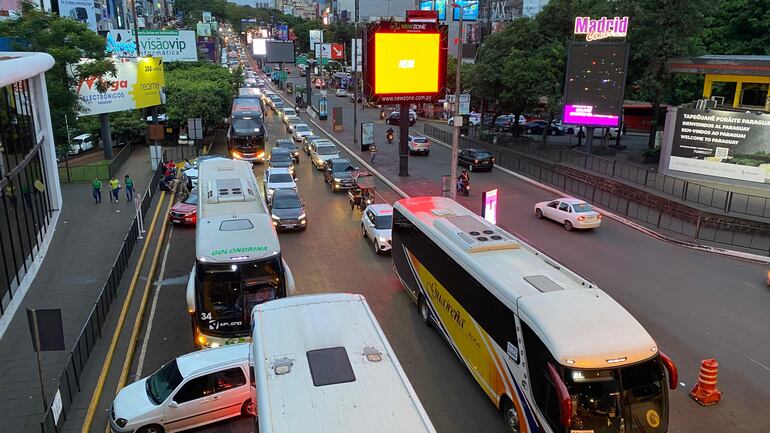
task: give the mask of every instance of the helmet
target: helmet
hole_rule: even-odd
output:
[[[465,174],[467,173],[467,170],[466,169],[462,169],[462,173]]]

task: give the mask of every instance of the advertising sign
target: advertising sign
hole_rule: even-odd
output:
[[[353,70],[353,72],[361,72],[363,69],[363,44],[362,39],[352,39],[351,44],[352,42],[352,53],[354,53],[355,62],[351,62]]]
[[[278,40],[285,41],[289,39],[288,36],[288,27],[289,26],[280,24],[275,27],[276,32],[275,37]]]
[[[406,10],[406,18],[407,22],[414,23],[418,23],[422,22],[427,23],[438,23],[438,12],[429,8],[428,10]]]
[[[586,41],[588,42],[612,37],[623,38],[627,36],[629,17],[616,17],[612,18],[602,17],[598,19],[593,19],[589,17],[576,17],[574,25],[574,35],[586,35]]]
[[[69,17],[82,22],[86,24],[92,31],[97,32],[97,26],[94,8],[94,2],[90,0],[58,0],[59,8],[59,15],[62,17]]]
[[[196,28],[196,30],[197,36],[202,37],[206,36],[211,38],[212,34],[211,25],[208,23],[197,23]]]
[[[563,111],[563,122],[567,124],[600,127],[618,127],[621,119],[628,57],[628,45],[624,43],[608,42],[574,42],[568,46],[568,61],[565,79],[565,103]]]
[[[496,216],[498,205],[498,192],[497,188],[492,190],[483,192],[482,195],[482,217],[489,222],[496,225]]]
[[[216,43],[212,41],[197,41],[197,47],[208,61],[216,62]]]
[[[430,10],[435,10],[438,15],[438,20],[442,21],[446,19],[446,12],[447,0],[424,0],[419,2],[419,9],[423,11]]]
[[[344,44],[333,43],[335,44],[331,44],[331,59],[343,59],[344,57]]]
[[[253,55],[260,56],[266,56],[266,39],[258,38],[254,38],[252,41],[252,51]]]
[[[212,20],[212,15],[210,11],[202,11],[202,19],[203,23],[210,23]]]
[[[319,120],[326,120],[328,116],[328,108],[327,99],[325,96],[321,96],[319,100]]]
[[[187,30],[139,30],[140,55],[144,56],[161,57],[165,61],[197,61],[197,54],[195,32]],[[112,30],[107,34],[106,52],[118,58],[136,58],[136,52],[133,32],[129,30]]]
[[[309,36],[310,50],[315,50],[315,44],[319,44],[323,43],[323,34],[322,30],[310,30],[309,32]]]
[[[294,41],[284,41],[266,40],[266,61],[269,63],[295,63],[295,58]]]
[[[460,14],[460,10],[462,7],[463,15],[463,21],[474,21],[478,20],[479,10],[479,0],[458,0],[454,2],[461,7],[452,8],[453,12],[453,21],[459,21]]]
[[[669,169],[692,173],[760,183],[770,183],[770,115],[719,110],[705,111],[687,108],[678,108],[669,166]]]
[[[373,25],[367,33],[367,88],[373,99],[382,103],[421,102],[431,102],[436,100],[442,95],[446,77],[447,35],[447,26],[428,23],[380,22]]]
[[[320,45],[320,58],[326,59],[330,59],[332,55],[331,52],[331,48],[332,44],[328,43],[326,43]]]
[[[153,106],[161,104],[161,91],[165,85],[162,62],[160,58],[145,57],[138,60],[116,61],[116,76],[107,78],[111,85],[104,93],[98,91],[97,78],[93,77],[80,81],[76,86],[80,107],[79,115],[83,116],[122,111]],[[73,66],[69,64],[70,72]]]
[[[361,144],[365,146],[368,145],[374,144],[374,122],[366,122],[361,124]]]

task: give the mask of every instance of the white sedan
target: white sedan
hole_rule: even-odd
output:
[[[538,218],[549,218],[563,225],[565,229],[569,231],[574,228],[579,229],[588,229],[597,228],[601,225],[602,216],[592,208],[590,204],[575,198],[567,197],[538,203],[535,206],[535,216]]]
[[[362,236],[369,239],[372,243],[374,251],[377,255],[391,251],[391,241],[393,209],[389,204],[370,204],[365,210],[362,216]]]
[[[294,140],[298,142],[302,142],[305,136],[313,135],[313,132],[309,126],[305,124],[296,124],[292,130],[292,136]]]

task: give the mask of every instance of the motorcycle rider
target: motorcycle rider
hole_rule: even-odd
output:
[[[457,178],[457,191],[461,191],[467,188],[470,182],[470,178],[468,173],[466,169],[463,169],[460,174]]]
[[[375,160],[377,149],[376,145],[375,144],[371,144],[369,148],[370,154],[370,163],[372,163],[373,164]]]
[[[394,132],[392,128],[388,128],[386,132],[386,136],[388,143],[392,143],[394,136]]]

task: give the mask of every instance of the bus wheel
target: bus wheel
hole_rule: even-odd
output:
[[[506,424],[512,432],[516,433],[520,433],[520,427],[518,413],[516,409],[510,400],[505,396],[502,407],[502,413]]]
[[[430,320],[429,307],[428,309],[427,303],[424,297],[420,296],[418,303],[418,307],[421,318],[427,327],[431,325]]]

